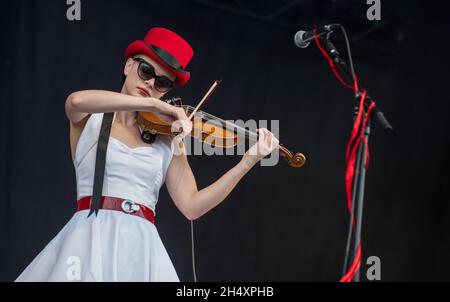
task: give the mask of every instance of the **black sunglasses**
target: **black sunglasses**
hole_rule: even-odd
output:
[[[153,78],[155,79],[154,84],[155,89],[160,92],[164,93],[175,87],[175,83],[165,76],[160,76],[156,75],[155,70],[153,66],[143,59],[138,57],[136,57],[132,59],[138,62],[139,62],[138,69],[137,69],[139,77],[143,80],[145,81],[149,80]]]

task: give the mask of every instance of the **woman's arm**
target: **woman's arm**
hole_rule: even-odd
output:
[[[187,117],[183,109],[178,107],[173,106],[155,98],[138,97],[111,91],[99,90],[85,90],[71,93],[66,101],[65,107],[66,115],[72,123],[76,124],[84,119],[88,115],[91,113],[110,112],[121,111],[150,111],[167,115],[175,120],[187,120]]]
[[[166,178],[166,185],[170,195],[177,207],[188,220],[195,220],[215,207],[223,201],[235,187],[242,178],[257,162],[270,153],[278,146],[278,140],[266,129],[259,129],[260,137],[257,143],[247,151],[239,163],[210,185],[202,190],[198,190],[194,176],[187,160],[187,155],[180,155],[174,156],[168,170]]]

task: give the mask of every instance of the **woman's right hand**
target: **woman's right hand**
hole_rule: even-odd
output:
[[[163,116],[164,120],[171,124],[172,128],[172,132],[179,133],[183,137],[184,137],[190,134],[192,130],[192,123],[187,116],[185,110],[180,107],[174,106],[158,99],[152,98],[155,104],[153,112]]]

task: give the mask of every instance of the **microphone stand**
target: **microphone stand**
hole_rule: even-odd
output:
[[[345,258],[344,262],[342,276],[346,273],[350,266],[349,261],[355,258],[360,241],[361,235],[364,198],[365,181],[366,173],[366,144],[362,142],[358,145],[356,165],[353,178],[352,195],[352,209],[350,219]],[[320,37],[324,47],[335,64],[341,67],[347,77],[353,79],[353,75],[344,60],[342,60],[339,53],[336,48],[329,39],[330,33],[325,37]],[[385,131],[391,131],[392,127],[379,108],[376,106],[372,109],[375,114],[379,123]],[[368,106],[372,103],[372,98],[366,93],[362,117],[362,121],[364,121]],[[359,110],[360,99],[362,95],[361,91],[358,91],[355,96],[356,101],[356,105],[354,109],[354,120],[355,120]],[[363,133],[365,141],[369,142],[371,122],[369,119]],[[356,224],[353,245],[350,243],[353,235],[353,217],[356,212]],[[360,282],[360,269],[358,269],[352,281],[356,282]],[[350,252],[352,257],[350,259]]]

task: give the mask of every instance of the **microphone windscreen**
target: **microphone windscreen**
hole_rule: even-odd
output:
[[[311,42],[306,42],[305,44],[304,37],[304,36],[306,32],[302,30],[301,30],[297,32],[294,37],[294,42],[297,47],[302,48],[306,48],[310,43]]]

